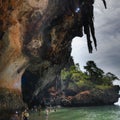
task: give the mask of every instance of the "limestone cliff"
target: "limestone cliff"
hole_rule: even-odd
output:
[[[50,85],[54,80],[59,79],[59,75],[61,68],[66,67],[70,67],[68,66],[74,63],[70,55],[71,51],[71,42],[73,37],[78,36],[82,37],[83,33],[86,34],[87,38],[89,52],[92,52],[92,47],[91,42],[93,39],[96,48],[97,46],[94,29],[93,18],[93,8],[94,0],[88,1],[90,0],[75,0],[77,1],[71,0],[0,0],[0,87],[4,88],[13,89],[19,89],[21,92],[21,80],[22,82],[22,88],[23,97],[26,102],[30,102],[30,98],[32,100],[36,96],[45,89],[45,87]],[[90,34],[92,35],[92,40],[90,35]]]
[[[83,106],[91,106],[106,105],[112,105],[116,102],[117,102],[119,97],[119,93],[120,87],[118,86],[112,86],[112,87],[105,89],[92,88],[88,89],[84,88],[84,90],[82,89],[81,88],[80,92],[76,93],[73,97],[72,93],[71,96],[69,93],[69,96],[62,98],[61,103],[64,106],[78,107]]]

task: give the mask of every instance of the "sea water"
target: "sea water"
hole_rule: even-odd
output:
[[[46,120],[120,120],[120,106],[114,105],[110,105],[112,106],[103,106],[89,107],[85,107],[69,108],[61,108],[59,109],[55,112],[51,112],[48,116],[47,118],[46,116]]]

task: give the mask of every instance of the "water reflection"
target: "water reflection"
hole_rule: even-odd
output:
[[[48,116],[47,117],[46,115],[45,120],[48,120]]]

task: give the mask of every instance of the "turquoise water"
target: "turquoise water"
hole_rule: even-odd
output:
[[[63,108],[59,109],[55,112],[50,112],[48,116],[49,117],[44,118],[44,120],[46,119],[47,120],[120,120],[120,107],[118,106],[100,106],[96,107],[88,107],[72,108]]]

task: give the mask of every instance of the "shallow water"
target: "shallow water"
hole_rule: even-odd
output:
[[[46,120],[44,119],[49,120],[120,120],[120,107],[118,106],[99,106],[95,107],[88,107],[72,108],[65,108],[59,109],[55,112],[53,112],[49,113],[49,116],[45,118],[41,119],[42,120]]]

